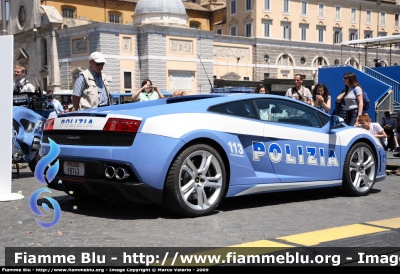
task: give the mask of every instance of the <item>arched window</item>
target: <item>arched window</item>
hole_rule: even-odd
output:
[[[327,60],[323,57],[318,57],[314,60],[313,65],[313,67],[320,67],[328,65],[328,64]]]
[[[287,54],[283,54],[278,60],[278,65],[283,66],[293,66],[294,63],[292,58]]]
[[[359,66],[359,62],[353,57],[351,57],[346,63],[346,65],[353,66],[354,68],[358,68]]]

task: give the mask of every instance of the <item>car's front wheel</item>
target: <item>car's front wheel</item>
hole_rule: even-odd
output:
[[[171,166],[167,176],[164,192],[163,203],[169,210],[177,214],[190,217],[197,217],[206,215],[212,212],[218,206],[224,195],[226,186],[226,172],[224,163],[222,158],[214,148],[208,145],[202,144],[197,144],[189,147],[179,154]]]
[[[348,194],[354,196],[362,196],[367,195],[372,188],[374,184],[376,176],[376,158],[370,146],[363,142],[361,142],[354,145],[349,151],[346,157],[344,165],[343,182],[342,186],[344,191]]]

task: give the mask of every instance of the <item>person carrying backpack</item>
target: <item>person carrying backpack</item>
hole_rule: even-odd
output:
[[[341,102],[343,98],[345,103],[346,117],[345,121],[348,125],[355,126],[359,125],[358,118],[362,115],[364,108],[364,100],[363,91],[361,87],[358,82],[355,74],[351,72],[345,73],[343,78],[345,86],[345,88],[341,94],[337,97],[336,102]]]

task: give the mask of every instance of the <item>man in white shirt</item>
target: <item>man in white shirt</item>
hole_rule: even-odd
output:
[[[17,65],[14,70],[14,73],[15,79],[13,92],[15,93],[26,92],[30,92],[34,93],[35,91],[35,89],[33,85],[25,78],[26,72],[26,67],[21,65]]]
[[[288,89],[285,95],[287,97],[291,97],[304,102],[310,105],[313,105],[312,96],[310,90],[302,85],[303,81],[303,78],[301,74],[297,74],[294,76],[295,86],[292,88]]]

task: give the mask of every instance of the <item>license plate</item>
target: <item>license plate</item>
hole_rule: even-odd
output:
[[[84,176],[85,174],[85,168],[84,163],[74,162],[64,161],[64,174],[69,175],[80,176]]]

